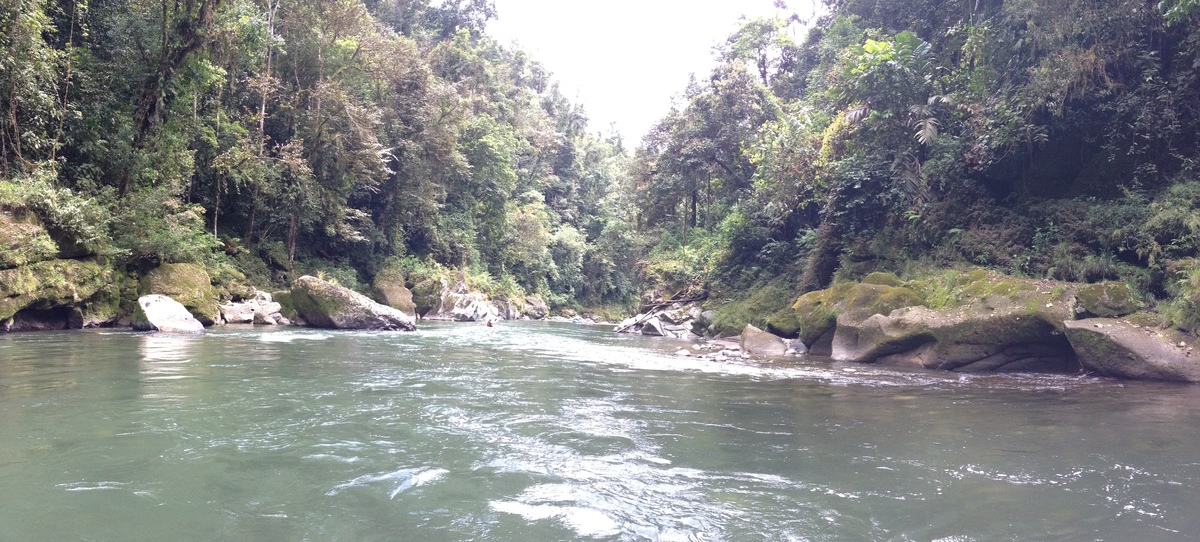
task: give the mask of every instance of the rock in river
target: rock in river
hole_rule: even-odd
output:
[[[132,325],[135,330],[154,330],[171,333],[204,333],[204,326],[180,303],[164,295],[147,295],[139,298],[133,316]]]
[[[311,276],[302,276],[294,282],[290,297],[291,306],[299,316],[311,326],[324,328],[341,329],[404,330],[411,331],[416,329],[414,318],[397,309],[377,303],[365,296],[342,286]]]
[[[768,332],[762,330],[754,326],[747,324],[744,329],[740,337],[740,345],[743,350],[749,354],[771,356],[782,356],[786,354],[788,350],[788,346],[783,339]]]
[[[1143,380],[1157,380],[1191,382],[1200,382],[1200,353],[1193,353],[1190,347],[1176,345],[1150,330],[1125,321],[1105,318],[1065,322],[1067,336],[1084,368],[1103,376]]]

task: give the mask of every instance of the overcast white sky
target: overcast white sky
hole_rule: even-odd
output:
[[[713,47],[738,28],[740,16],[757,17],[810,11],[812,0],[787,0],[792,11],[780,12],[771,0],[494,0],[499,19],[489,22],[488,32],[504,44],[515,42],[549,69],[567,97],[585,106],[591,132],[608,133],[612,123],[623,136],[627,147],[636,147],[650,127],[670,109],[672,97],[682,95],[691,72],[703,81],[713,66]]]

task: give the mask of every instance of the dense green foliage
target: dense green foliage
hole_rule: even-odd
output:
[[[137,0],[13,0],[0,3],[0,174],[6,191],[22,195],[51,225],[71,229],[135,273],[167,262],[198,262],[213,267],[239,267],[261,281],[285,282],[301,273],[321,271],[350,285],[367,285],[386,260],[405,258],[461,270],[511,291],[542,295],[558,305],[624,303],[634,298],[630,238],[616,189],[626,158],[619,139],[588,134],[583,110],[564,99],[545,68],[519,51],[500,46],[482,30],[495,11],[488,1],[368,0],[188,0],[172,3]]]
[[[474,287],[498,295],[540,295],[554,307],[633,305],[639,294],[707,291],[712,304],[728,307],[709,322],[718,331],[733,331],[746,321],[762,324],[801,293],[880,270],[912,275],[956,265],[978,265],[1021,276],[1082,281],[1123,280],[1150,306],[1184,329],[1200,326],[1200,14],[1195,0],[1088,2],[1077,0],[826,0],[827,13],[807,26],[797,18],[748,20],[719,49],[715,70],[689,84],[682,99],[630,153],[617,138],[588,133],[584,111],[564,98],[544,66],[488,37],[484,25],[496,14],[488,0],[186,0],[172,4],[142,0],[8,0],[0,5],[0,179],[0,206],[31,212],[79,253],[100,254],[136,275],[165,262],[201,262],[219,283],[246,273],[254,280],[284,283],[302,273],[319,273],[364,291],[379,272],[404,275],[410,286],[461,270]]]
[[[715,257],[706,276],[723,300],[749,299],[743,292],[779,285],[778,276],[792,277],[794,294],[820,288],[839,278],[861,277],[875,270],[917,273],[960,264],[982,265],[1015,275],[1085,281],[1124,279],[1183,327],[1196,327],[1199,302],[1200,169],[1200,13],[1195,2],[1084,2],[1073,0],[910,1],[830,0],[827,13],[802,34],[798,19],[749,21],[721,48],[721,63],[706,81],[689,86],[685,102],[663,119],[638,151],[631,173],[640,187],[639,224],[675,244],[709,251]],[[759,319],[786,305],[786,296],[757,309]],[[659,260],[684,262],[686,249],[660,255]]]

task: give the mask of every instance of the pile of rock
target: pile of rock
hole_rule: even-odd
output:
[[[510,299],[503,296],[493,300],[487,295],[480,292],[470,290],[463,275],[459,273],[451,280],[444,278],[425,280],[415,285],[411,293],[416,313],[426,320],[467,322],[503,319],[509,320],[526,319],[545,319],[549,312],[545,303],[537,297],[529,296],[522,299]]]
[[[747,324],[740,336],[714,339],[696,343],[687,348],[679,349],[675,354],[679,356],[695,356],[716,361],[729,361],[739,359],[747,359],[752,356],[769,357],[799,356],[808,353],[805,345],[797,339],[785,339],[751,325]]]
[[[251,299],[238,302],[227,302],[219,306],[221,318],[227,324],[282,325],[292,325],[291,320],[282,315],[282,305],[274,301],[272,294],[254,289],[254,295]]]
[[[664,309],[655,310],[637,315],[620,322],[613,331],[627,333],[637,333],[650,336],[658,336],[690,340],[700,340],[701,336],[694,332],[693,325],[696,321],[711,319],[714,311],[704,311],[699,306],[692,304],[675,303]]]

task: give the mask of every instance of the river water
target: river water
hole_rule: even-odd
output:
[[[662,540],[800,541],[1188,540],[1200,536],[1200,386],[1121,382],[1080,376],[974,375],[893,370],[812,360],[719,362],[673,356],[682,343],[560,324],[509,323],[490,329],[470,324],[426,324],[415,334],[226,327],[195,338],[113,331],[56,332],[0,335],[0,541],[372,540],[458,541]]]

